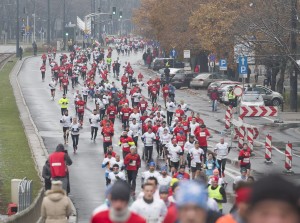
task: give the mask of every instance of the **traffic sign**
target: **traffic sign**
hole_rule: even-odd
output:
[[[215,55],[211,53],[209,56],[209,61],[214,62],[215,62],[216,58],[216,56]]]
[[[226,71],[227,69],[227,63],[226,59],[220,59],[219,64],[219,70],[222,71]]]
[[[241,118],[248,117],[264,117],[273,116],[273,117],[278,115],[278,107],[274,106],[241,106],[240,109],[240,116]]]
[[[184,57],[185,59],[189,59],[190,57],[190,50],[184,50]]]
[[[241,57],[239,57],[239,73],[240,77],[246,78],[247,77],[248,69],[248,58],[245,56]]]
[[[170,57],[175,58],[177,57],[177,51],[173,48],[170,52]]]
[[[233,91],[234,95],[239,97],[240,96],[242,95],[243,91],[243,89],[241,87],[237,86],[236,86]]]

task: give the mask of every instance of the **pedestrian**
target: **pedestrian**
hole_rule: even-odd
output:
[[[106,182],[106,186],[108,186],[111,182],[111,181],[108,176],[109,176],[110,171],[111,173],[112,163],[116,162],[115,161],[115,157],[112,156],[112,152],[110,150],[108,153],[107,151],[107,155],[104,159],[102,163],[102,168],[105,168],[105,174]]]
[[[135,146],[133,139],[129,136],[128,137],[128,133],[127,131],[123,131],[121,136],[120,137],[119,145],[121,146],[122,151],[123,159],[125,159],[126,155],[130,153],[132,145],[133,146]]]
[[[44,83],[45,76],[46,68],[45,64],[41,64],[43,65],[40,67],[40,69],[42,76],[42,80]]]
[[[116,181],[121,180],[126,181],[126,178],[124,172],[120,171],[120,169],[119,165],[115,163],[115,164],[112,165],[112,170],[108,175],[108,179],[110,180],[110,184],[114,184]]]
[[[211,177],[213,175],[213,171],[216,169],[219,169],[219,165],[217,161],[212,152],[209,152],[207,156],[207,160],[205,164],[205,170],[206,170],[205,172],[207,177]]]
[[[129,210],[128,205],[129,207],[130,193],[131,189],[130,187],[126,182],[122,181],[118,181],[112,186],[111,191],[109,197],[110,197],[109,201],[109,205],[108,209],[102,210],[104,209],[98,209],[94,212],[92,217],[90,223],[141,223],[146,223],[146,221],[140,216]]]
[[[203,158],[204,156],[204,163],[206,162],[206,158],[207,152],[208,142],[207,142],[211,135],[210,134],[210,133],[206,127],[207,126],[203,124],[199,126],[201,127],[200,128],[195,130],[195,136],[197,140],[199,143],[201,149],[203,149],[204,153]]]
[[[138,199],[134,201],[130,208],[130,210],[143,217],[146,221],[147,222],[162,222],[167,212],[167,208],[164,202],[160,199],[154,199],[154,193],[155,189],[152,183],[145,183],[143,186],[143,191],[144,195],[142,199]]]
[[[23,48],[20,46],[18,50],[19,52],[19,56],[20,60],[22,60],[23,54]]]
[[[171,183],[172,177],[168,175],[167,168],[166,166],[162,166],[160,171],[160,175],[157,177],[158,183],[160,187],[165,186],[169,187],[170,183]]]
[[[233,190],[236,190],[237,186],[238,183],[244,181],[245,183],[248,179],[247,174],[247,169],[245,168],[241,168],[240,173],[241,173],[240,175],[235,177],[233,183]]]
[[[70,199],[66,194],[65,190],[63,190],[62,183],[61,181],[52,181],[52,183],[51,190],[46,191],[45,196],[43,199],[41,207],[41,212],[42,222],[49,223],[68,223],[68,219],[71,215],[73,211],[72,208],[72,203]]]
[[[33,41],[32,45],[33,49],[33,53],[35,57],[37,54],[37,46],[36,41]]]
[[[57,148],[56,146],[56,151],[49,155],[49,159],[48,157],[50,168],[51,176],[52,180],[56,181],[57,180],[61,181],[63,185],[63,189],[68,192],[67,188],[69,184],[68,175],[68,170],[67,166],[68,166],[72,165],[72,161],[69,156],[67,152],[62,144],[58,144]]]
[[[176,106],[174,102],[169,98],[168,97],[166,105],[167,111],[167,122],[168,126],[171,126],[174,113],[176,109]]]
[[[56,82],[54,77],[52,77],[52,80],[49,85],[50,89],[51,96],[51,100],[54,101],[55,96],[56,86],[57,82]]]
[[[79,133],[81,125],[80,122],[79,124],[76,117],[74,117],[70,126],[71,135],[73,144],[73,150],[74,154],[77,152],[79,139]]]
[[[299,210],[300,212],[299,203],[299,186],[292,182],[278,175],[270,175],[263,177],[258,181],[253,184],[252,191],[250,198],[248,211],[246,217],[246,222],[249,223],[299,223],[300,219]]]
[[[44,183],[45,191],[50,190],[51,188],[51,174],[49,160],[47,159],[43,167],[42,176],[44,179]]]
[[[192,179],[195,179],[196,175],[198,177],[201,171],[202,171],[203,165],[202,165],[204,158],[205,153],[204,153],[203,149],[201,149],[198,141],[197,140],[194,144],[194,147],[190,149],[189,154],[190,152],[191,161],[191,165]]]
[[[111,126],[110,122],[106,122],[102,129],[101,133],[103,137],[103,146],[104,154],[106,154],[107,150],[108,147],[112,145],[112,138],[114,134],[114,130],[113,126]]]
[[[256,65],[254,70],[255,78],[255,82],[257,85],[258,82],[259,70],[257,65]]]
[[[148,178],[153,177],[155,177],[157,180],[160,175],[159,172],[154,169],[156,169],[156,165],[155,162],[150,162],[149,165],[149,170],[146,171],[142,173],[141,179],[142,185],[146,180],[147,182]]]
[[[212,111],[215,112],[217,111],[217,105],[219,97],[218,92],[216,87],[215,86],[210,94],[210,98],[212,102]]]
[[[136,148],[135,146],[131,146],[130,151],[130,153],[125,156],[124,162],[127,173],[128,178],[128,182],[130,186],[132,195],[135,196],[136,183],[136,179],[138,171],[141,166],[141,160],[139,154],[137,154]]]
[[[252,151],[251,150],[249,147],[247,142],[242,144],[244,145],[243,146],[242,150],[240,150],[238,157],[239,162],[240,160],[240,166],[241,170],[243,168],[247,169],[247,176],[251,175],[250,174],[251,168],[251,164],[250,159]]]

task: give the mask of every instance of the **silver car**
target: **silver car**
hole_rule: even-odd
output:
[[[260,85],[254,85],[250,84],[248,87],[248,84],[245,88],[245,91],[253,91],[258,93],[261,95],[262,95],[264,101],[266,105],[279,106],[283,103],[283,97],[280,93],[273,91],[270,89],[264,86]]]
[[[191,80],[190,87],[193,88],[197,89],[206,87],[206,89],[209,85],[211,83],[215,81],[220,81],[229,79],[227,77],[227,76],[220,73],[202,73],[200,74]]]

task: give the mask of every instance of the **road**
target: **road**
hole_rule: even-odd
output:
[[[78,212],[78,222],[87,222],[91,215],[93,209],[102,203],[104,199],[105,184],[104,171],[101,167],[103,156],[102,140],[98,137],[96,143],[91,142],[90,137],[90,129],[87,121],[91,111],[86,111],[84,125],[80,135],[78,155],[73,155],[71,145],[67,146],[71,157],[73,161],[73,165],[70,168],[71,191],[70,195]],[[38,57],[34,57],[25,61],[20,73],[19,79],[23,94],[36,125],[44,141],[46,147],[50,153],[54,151],[57,144],[63,142],[62,132],[62,128],[59,122],[60,118],[60,109],[58,102],[62,95],[61,91],[57,90],[57,96],[54,102],[50,100],[50,91],[48,87],[50,80],[50,75],[49,66],[47,66],[46,81],[42,83],[39,68],[42,60]],[[223,135],[228,142],[230,138],[224,131],[221,135],[219,131],[212,130],[224,130],[224,125],[220,120],[224,118],[225,111],[222,109],[215,113],[210,112],[210,104],[204,91],[199,91],[192,94],[190,90],[185,89],[176,91],[176,97],[185,100],[193,110],[202,112],[204,121],[211,130],[213,134],[208,146],[212,149]],[[252,161],[255,176],[271,171],[281,172],[283,169],[283,164],[284,156],[278,152],[274,152],[274,164],[271,166],[266,166],[263,161],[264,150],[261,148],[256,148],[256,156]],[[136,74],[142,72],[146,78],[156,74],[140,65],[141,53],[130,57],[120,56],[123,65],[126,60],[131,63]],[[239,174],[239,169],[234,165],[228,163],[226,167],[226,179],[229,185],[227,190],[228,194],[232,194],[231,184],[234,177]],[[118,137],[121,133],[120,123],[117,119],[115,126],[115,135],[113,143],[115,151],[119,153],[120,149],[117,145]],[[73,93],[76,91],[72,89],[68,94],[71,104],[69,109],[72,116],[74,115]],[[231,159],[237,159],[238,149],[233,149],[228,157]],[[266,128],[265,121],[257,120],[252,121]],[[296,173],[300,173],[300,168],[297,163],[293,169]],[[93,103],[89,100],[88,108],[93,110]],[[279,136],[283,131],[271,130]],[[231,205],[225,205],[224,211],[227,212]],[[115,51],[112,59],[116,59]],[[145,169],[144,162],[141,170]],[[144,86],[143,92],[146,91]],[[159,103],[162,103],[161,98]]]

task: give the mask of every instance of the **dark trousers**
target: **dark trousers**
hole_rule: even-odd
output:
[[[174,112],[171,112],[167,111],[167,124],[170,126],[172,122]]]
[[[107,148],[112,145],[112,142],[103,142],[104,155],[105,154],[107,153]]]
[[[127,170],[128,180],[128,182],[131,188],[131,191],[135,192],[136,186],[136,180],[137,174],[137,170]]]
[[[145,157],[147,157],[147,160],[150,162],[152,160],[153,146],[145,146]]]
[[[138,136],[134,136],[136,137],[133,137],[133,141],[134,141],[136,147],[138,147]]]
[[[61,115],[63,116],[65,112],[67,109],[68,108],[61,108]]]
[[[207,146],[200,146],[200,147],[204,152],[204,162],[202,163],[205,163],[207,159]]]
[[[87,101],[87,99],[88,95],[83,95],[83,98],[86,103]]]
[[[152,100],[152,104],[156,103],[157,99],[157,96],[153,96],[153,94],[151,100]]]
[[[71,137],[72,135],[73,148],[77,147],[78,146],[79,136],[80,135],[73,135],[72,133]]]
[[[92,125],[91,130],[91,139],[94,139],[95,140],[97,136],[98,128],[99,127],[93,127]]]
[[[105,111],[107,110],[103,109],[100,109],[100,120],[103,120],[104,114],[105,116]]]
[[[40,73],[42,74],[42,80],[46,79],[45,78],[45,72]]]
[[[123,127],[125,130],[128,125],[129,127],[129,120],[128,119],[123,119],[122,121]]]
[[[68,86],[63,86],[63,94],[67,94],[68,90]]]
[[[131,152],[127,152],[123,151],[122,152],[123,159],[125,159],[126,155],[130,153]]]
[[[217,160],[219,167],[219,169],[218,167],[220,178],[222,176],[222,172],[223,174],[225,170],[225,167],[227,159],[220,159],[222,160]]]

